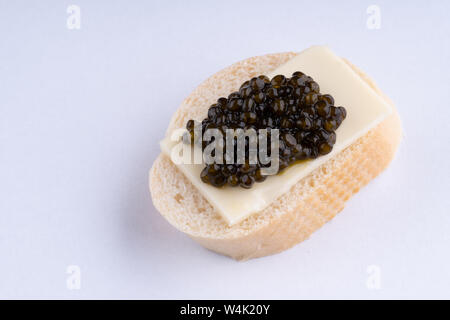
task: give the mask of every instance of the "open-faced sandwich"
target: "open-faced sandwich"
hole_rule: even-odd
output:
[[[300,53],[279,53],[250,58],[234,64],[210,77],[187,97],[173,116],[161,145],[162,152],[155,161],[150,172],[150,189],[154,205],[171,224],[207,248],[225,255],[241,260],[273,254],[289,248],[305,239],[344,208],[345,202],[362,187],[386,168],[393,158],[401,138],[401,124],[394,105],[363,72],[346,60],[337,56],[325,46],[314,46]]]

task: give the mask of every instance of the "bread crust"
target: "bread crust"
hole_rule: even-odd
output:
[[[354,143],[301,180],[267,208],[236,225],[228,226],[214,209],[168,158],[162,154],[156,159],[150,172],[150,189],[154,205],[163,216],[173,225],[208,249],[231,257],[237,260],[245,260],[273,254],[283,251],[306,239],[343,209],[346,201],[361,188],[386,168],[393,158],[400,142],[402,134],[400,119],[394,106],[369,77],[349,62],[344,59],[375,91],[392,105],[393,111],[385,120]],[[205,116],[207,108],[220,96],[225,96],[246,79],[259,74],[267,73],[293,57],[295,53],[289,52],[250,58],[237,63],[215,74],[203,83],[184,101],[171,120],[167,133],[182,126],[190,118],[201,120]]]

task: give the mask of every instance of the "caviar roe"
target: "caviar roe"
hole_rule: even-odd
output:
[[[244,82],[238,91],[231,93],[227,98],[221,97],[209,108],[207,116],[201,123],[202,134],[208,129],[219,129],[225,137],[226,129],[269,129],[279,129],[280,138],[279,145],[279,172],[298,160],[314,159],[331,152],[336,141],[336,135],[335,131],[346,117],[346,111],[344,107],[336,107],[332,96],[328,94],[321,94],[319,85],[310,77],[298,71],[293,73],[291,79],[281,75],[277,75],[270,79],[266,76],[261,75]],[[236,158],[222,164],[214,163],[205,167],[201,173],[201,180],[216,187],[221,187],[225,185],[251,188],[255,182],[262,182],[267,178],[261,173],[261,169],[270,165],[264,165],[258,160],[258,164],[249,164],[248,140],[246,141],[245,164],[236,164]],[[193,120],[188,120],[186,127],[191,137],[194,142],[194,128],[197,123]],[[201,146],[207,147],[204,141]],[[234,141],[235,152],[237,147]]]

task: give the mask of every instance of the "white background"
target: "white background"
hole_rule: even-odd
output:
[[[450,1],[171,1],[0,1],[0,298],[393,298],[450,298],[450,218],[449,211],[450,143],[450,44]],[[251,56],[284,51],[299,51],[313,44],[325,44],[366,71],[397,104],[404,126],[404,138],[396,158],[387,170],[349,201],[343,212],[304,242],[281,254],[241,263],[205,250],[169,225],[153,207],[148,190],[148,171],[159,152],[158,141],[162,138],[169,119],[184,97],[208,76],[232,63]],[[66,286],[66,267],[77,264],[81,269],[81,290],[69,290]],[[81,30],[69,30],[66,26],[67,8],[71,3],[81,7]],[[368,30],[366,7],[377,3],[381,11],[381,30]],[[377,291],[367,287],[367,267],[376,265],[381,272],[381,286]]]

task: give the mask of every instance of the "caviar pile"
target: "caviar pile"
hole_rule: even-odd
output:
[[[227,98],[221,97],[209,108],[207,117],[201,122],[202,134],[208,129],[217,128],[225,135],[226,129],[269,129],[279,129],[279,172],[298,160],[313,159],[331,152],[336,140],[336,135],[335,131],[346,117],[346,110],[342,107],[335,107],[333,97],[328,94],[321,94],[319,85],[310,77],[297,70],[290,79],[282,75],[277,75],[271,79],[263,75],[251,79],[243,83],[238,91],[231,93]],[[261,174],[261,168],[268,166],[261,163],[249,164],[248,159],[248,150],[246,150],[246,164],[236,164],[236,159],[230,163],[207,165],[200,174],[203,182],[219,187],[226,185],[251,188],[254,183],[264,181],[266,177]],[[193,120],[189,120],[186,126],[193,142],[194,136],[194,128],[197,123]],[[236,141],[234,146],[236,151]]]

